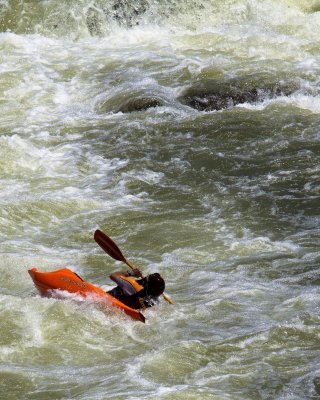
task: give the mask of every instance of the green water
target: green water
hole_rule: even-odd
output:
[[[320,398],[319,338],[320,334],[319,302],[320,112],[319,81],[320,73],[319,2],[238,0],[220,1],[137,1],[133,5],[120,1],[4,1],[0,3],[0,174],[0,392],[6,400],[188,399],[241,400],[271,399],[295,400]],[[67,266],[98,287],[110,285],[109,273],[126,267],[107,256],[94,242],[93,233],[97,227],[111,236],[129,260],[140,266],[145,274],[159,271],[166,279],[166,293],[174,300],[174,307],[162,300],[158,306],[145,312],[146,324],[135,322],[123,315],[70,295],[65,300],[39,297],[27,272],[32,266],[47,272]]]

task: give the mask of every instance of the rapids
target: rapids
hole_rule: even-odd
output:
[[[0,210],[0,384],[1,398],[8,400],[101,400],[105,399],[222,400],[296,400],[320,398],[319,210],[320,206],[320,0],[298,0],[142,0],[130,3],[122,0],[96,0],[44,1],[0,0]],[[32,266],[45,271],[68,267],[96,286],[110,286],[109,273],[127,267],[107,256],[93,240],[93,233],[98,227],[113,238],[127,258],[147,273],[159,271],[166,279],[166,292],[175,303],[172,307],[162,300],[158,306],[145,312],[146,324],[141,324],[111,310],[104,310],[73,295],[64,300],[39,297],[27,272]]]

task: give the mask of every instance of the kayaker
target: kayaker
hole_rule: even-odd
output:
[[[118,271],[111,274],[110,278],[118,285],[114,288],[106,293],[108,293],[133,309],[143,309],[152,306],[156,304],[159,296],[163,294],[165,287],[165,282],[159,273],[153,273],[143,278],[142,273],[139,268],[135,268],[130,271]],[[137,280],[136,278],[142,278]]]

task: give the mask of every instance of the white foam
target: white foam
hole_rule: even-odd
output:
[[[239,255],[251,255],[263,253],[272,253],[297,254],[299,251],[300,247],[294,243],[290,241],[273,241],[267,237],[256,237],[258,238],[246,239],[239,241],[234,241],[230,246],[230,250],[235,253]]]

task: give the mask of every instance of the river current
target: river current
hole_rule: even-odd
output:
[[[320,2],[299,0],[141,0],[130,3],[120,0],[21,1],[1,0],[0,5],[0,303],[0,397],[7,400],[90,400],[121,399],[206,400],[299,400],[320,398],[320,277],[320,213]],[[92,238],[97,227],[112,237],[129,260],[140,267],[145,274],[159,271],[166,280],[166,292],[175,305],[163,301],[144,312],[146,325],[72,295],[62,299],[39,297],[27,271],[33,266],[45,272],[68,267],[96,286],[110,287],[109,273],[127,267],[107,256]]]

